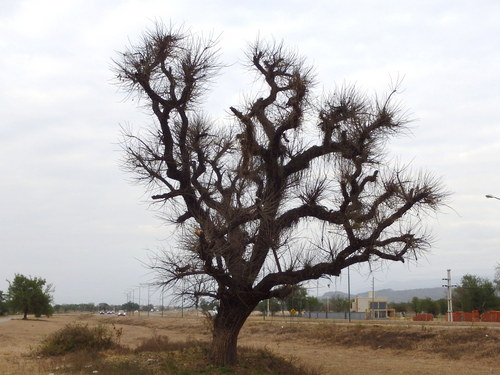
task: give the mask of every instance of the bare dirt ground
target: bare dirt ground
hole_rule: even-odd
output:
[[[415,350],[376,348],[361,346],[347,346],[325,341],[305,333],[298,326],[303,327],[307,324],[281,319],[263,321],[262,318],[252,318],[246,324],[240,335],[239,345],[256,348],[266,348],[284,357],[293,358],[302,363],[321,369],[324,374],[337,375],[356,373],[360,374],[409,375],[435,375],[467,375],[500,374],[500,358],[496,353],[489,357],[476,358],[473,352],[458,359],[447,358],[441,354]],[[49,374],[41,371],[36,364],[36,358],[28,355],[31,349],[37,346],[46,335],[61,328],[68,323],[77,321],[91,325],[102,323],[112,324],[118,329],[123,329],[121,343],[132,348],[140,344],[141,340],[149,338],[153,335],[165,335],[171,341],[210,340],[209,326],[204,317],[199,315],[179,316],[153,316],[115,317],[86,314],[68,314],[54,316],[47,319],[35,319],[24,321],[17,317],[7,321],[0,322],[0,375]],[[409,326],[405,329],[416,331],[428,328],[421,325],[413,327]],[[460,326],[465,329],[471,329],[471,326]],[[429,329],[440,329],[438,326]],[[352,327],[357,327],[355,322]]]

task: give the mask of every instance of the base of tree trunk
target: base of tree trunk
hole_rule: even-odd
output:
[[[237,338],[239,331],[233,332],[227,329],[223,330],[219,329],[219,330],[214,329],[214,334],[212,344],[212,361],[214,365],[219,366],[229,366],[236,365],[238,361],[237,350]]]

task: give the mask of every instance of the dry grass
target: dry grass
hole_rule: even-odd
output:
[[[348,325],[326,324],[313,324],[309,325],[295,324],[284,325],[268,324],[250,324],[247,328],[248,332],[254,335],[272,335],[283,341],[292,340],[299,336],[312,342],[319,342],[337,346],[352,347],[365,347],[375,350],[389,350],[399,352],[425,353],[438,354],[450,359],[470,358],[475,359],[487,358],[500,359],[500,331],[496,329],[490,329],[483,327],[468,327],[455,329],[426,326],[395,326],[360,324]]]
[[[98,352],[90,351],[80,351],[71,353],[67,355],[38,359],[38,373],[78,374],[89,373],[97,373],[101,375],[152,375],[156,374],[169,375],[183,375],[196,374],[217,375],[222,374],[245,375],[320,375],[320,372],[295,362],[281,358],[267,350],[260,350],[245,348],[240,349],[240,365],[233,367],[213,367],[208,360],[209,344],[200,342],[168,343],[167,337],[159,336],[144,341],[134,351],[120,350],[110,350]]]
[[[71,323],[45,337],[32,353],[32,357],[35,361],[38,373],[78,374],[89,373],[97,373],[101,375],[134,375],[138,374],[151,375],[160,373],[166,375],[198,374],[215,375],[220,374],[249,375],[319,375],[319,372],[289,360],[281,358],[267,350],[259,350],[247,348],[240,348],[240,364],[234,367],[214,367],[209,362],[209,343],[199,341],[171,342],[166,335],[158,335],[155,330],[150,338],[142,338],[135,349],[126,348],[119,344],[122,333],[122,328],[117,329],[114,324],[99,324],[90,328],[88,324]],[[32,367],[27,373],[35,373]]]
[[[236,368],[217,368],[210,366],[207,357],[210,334],[203,317],[194,316],[181,318],[141,317],[113,318],[87,315],[83,316],[55,316],[49,320],[15,321],[0,323],[0,340],[6,345],[0,345],[0,375],[92,374],[95,370],[100,375],[206,374],[210,375],[227,374],[244,375],[275,374],[344,375],[350,373],[362,373],[392,375],[427,375],[438,373],[442,375],[479,374],[494,374],[500,367],[500,330],[474,327],[441,327],[430,325],[415,325],[407,324],[399,326],[360,324],[339,324],[311,322],[304,324],[281,320],[272,321],[250,320],[245,326],[240,336],[240,366]],[[74,321],[91,329],[100,325],[107,327],[111,333],[120,332],[120,344],[104,350],[83,350],[50,357],[27,356],[30,346],[44,342],[49,336]]]

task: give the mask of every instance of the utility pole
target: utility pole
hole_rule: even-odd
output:
[[[141,287],[139,284],[138,300],[139,307],[138,312],[139,317],[141,314]]]
[[[453,322],[453,316],[452,295],[452,289],[453,287],[457,287],[457,285],[452,285],[451,282],[451,269],[447,269],[447,278],[443,278],[442,280],[447,282],[447,284],[442,286],[447,288],[447,301],[448,305],[447,312],[447,319],[449,322]]]
[[[161,315],[163,318],[164,314],[164,290],[162,287],[161,292]]]
[[[348,320],[350,324],[351,322],[351,302],[350,285],[350,266],[347,267],[348,281]]]
[[[148,308],[147,306],[148,310],[147,315],[149,318],[150,312],[150,288],[150,284],[147,285],[148,289],[147,289],[148,291],[148,295],[147,302]]]
[[[375,305],[375,293],[374,280],[374,276],[372,279],[372,308],[371,310],[372,314],[371,318],[374,319],[375,317],[375,313],[374,309]]]

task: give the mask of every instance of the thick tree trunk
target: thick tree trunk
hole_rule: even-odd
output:
[[[212,360],[215,366],[231,366],[236,364],[238,360],[237,351],[237,342],[239,333],[246,320],[255,306],[244,305],[240,303],[236,305],[224,304],[221,300],[221,305],[218,314],[214,320],[212,348]]]

